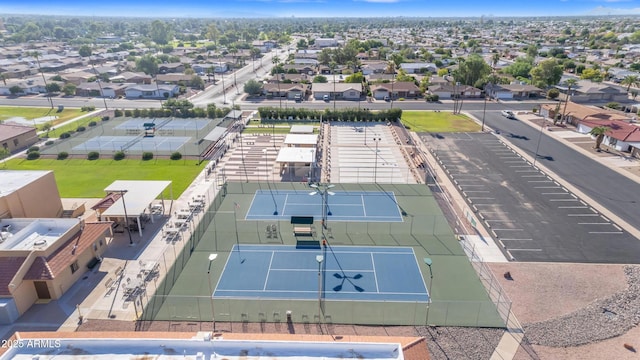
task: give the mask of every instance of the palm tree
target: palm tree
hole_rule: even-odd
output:
[[[595,147],[596,151],[600,151],[600,146],[604,139],[604,137],[607,131],[609,131],[609,128],[605,126],[598,126],[593,128],[592,128],[590,132],[589,133],[590,135],[595,136],[596,140]]]
[[[640,83],[640,77],[636,75],[626,75],[621,82],[621,84],[626,85],[627,85],[627,89],[626,90],[628,94],[631,86],[638,86]]]
[[[333,75],[333,102],[334,112],[336,109],[336,88],[335,75],[335,71],[337,67],[337,63],[335,61],[331,61],[329,65],[331,72]]]
[[[494,53],[492,56],[492,68],[495,72],[495,69],[500,59],[500,54],[498,53]]]
[[[578,81],[574,78],[570,78],[565,81],[565,83],[567,86],[567,92],[565,97],[565,101],[561,123],[565,123],[566,109],[567,105],[570,99],[571,91],[572,86],[576,85]]]
[[[393,108],[394,92],[394,85],[395,75],[397,64],[393,61],[389,61],[387,65],[387,72],[391,74],[392,75],[391,82],[390,106],[391,110]]]
[[[279,67],[281,64],[280,59],[277,55],[272,57],[272,63],[276,66],[274,67],[276,78],[277,78],[278,92],[279,104],[280,110],[282,107],[282,98],[280,92],[280,74]]]

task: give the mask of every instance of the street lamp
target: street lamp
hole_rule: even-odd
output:
[[[316,260],[318,263],[318,316],[318,321],[319,325],[321,323],[321,319],[322,309],[321,304],[322,286],[321,265],[324,259],[324,255],[316,255]]]
[[[374,175],[374,183],[377,183],[377,171],[378,153],[378,146],[381,139],[380,137],[374,137],[373,140],[374,141],[376,146],[375,149],[375,156]]]
[[[540,126],[539,136],[536,147],[535,154],[534,153],[533,168],[534,166],[535,168],[538,155],[539,148],[541,143],[542,136],[544,125],[546,124],[546,120],[543,116],[543,120]],[[538,112],[539,114],[541,110],[541,104]]]
[[[208,281],[210,297],[210,302],[212,314],[213,331],[215,334],[215,315],[213,297],[213,293],[211,281],[211,273],[210,275],[212,262],[217,258],[218,254],[216,253],[211,253],[208,258],[209,261],[207,273],[208,277]]]
[[[424,263],[428,266],[430,274],[430,277],[428,287],[428,295],[429,297],[427,306],[426,319],[426,325],[428,326],[429,313],[430,307],[431,302],[432,304],[432,299],[431,288],[433,276],[432,269],[431,264],[432,266],[432,259],[427,257],[423,259]]]
[[[485,117],[487,102],[487,92],[486,94],[487,87],[489,87],[491,86],[490,82],[489,84],[485,85],[484,102],[483,108],[483,112],[481,128],[481,132],[484,132]]]
[[[322,201],[322,214],[321,218],[323,235],[324,235],[324,231],[327,227],[327,216],[332,214],[328,211],[328,195],[334,196],[336,194],[328,190],[336,186],[333,184],[311,184],[310,187],[316,189],[316,190],[308,194],[312,196],[319,194],[321,195]]]
[[[130,246],[134,246],[134,242],[133,242],[129,226],[128,218],[125,201],[124,195],[129,191],[127,190],[119,190],[121,197],[123,205],[124,214],[125,220],[125,226],[128,234],[129,240],[129,244]]]

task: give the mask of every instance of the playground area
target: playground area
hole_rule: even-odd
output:
[[[118,152],[134,155],[140,155],[144,152],[151,152],[157,155],[169,155],[175,152],[179,152],[184,156],[200,156],[211,145],[212,141],[205,138],[223,121],[219,119],[189,119],[167,118],[152,119],[142,118],[114,118],[107,121],[99,121],[96,126],[88,127],[83,131],[75,131],[70,138],[56,140],[52,145],[43,147],[40,153],[44,155],[56,155],[61,152],[66,152],[71,155],[85,155],[91,152],[97,152],[101,154],[114,154]]]

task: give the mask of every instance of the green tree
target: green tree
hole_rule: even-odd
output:
[[[438,69],[437,74],[438,76],[443,77],[449,74],[449,70],[445,68],[441,69]]]
[[[68,83],[64,85],[62,89],[63,93],[67,96],[70,96],[75,95],[76,91],[76,85],[72,83]]]
[[[52,83],[48,83],[45,87],[48,93],[57,93],[61,91],[61,88],[59,84],[55,82],[50,82]]]
[[[314,77],[312,82],[315,83],[327,83],[328,81],[327,77],[323,75],[318,75]]]
[[[92,55],[92,50],[90,46],[88,45],[83,45],[79,48],[78,52],[81,57],[88,57]]]
[[[137,59],[136,60],[136,70],[152,76],[158,73],[158,61],[153,55],[147,54]]]
[[[471,54],[459,65],[458,69],[453,72],[453,75],[456,81],[466,85],[474,86],[477,82],[491,73],[491,68],[479,54]]]
[[[504,73],[509,74],[515,77],[523,77],[528,78],[533,67],[531,58],[518,57],[514,63],[504,68],[503,71]]]
[[[565,102],[562,117],[561,123],[564,123],[566,120],[566,111],[567,105],[570,100],[571,94],[571,89],[576,86],[578,82],[577,80],[573,78],[568,78],[570,79],[565,80],[565,84],[567,87],[567,91],[566,96],[564,100]]]
[[[621,84],[626,85],[627,85],[627,89],[626,90],[628,94],[631,86],[638,86],[640,83],[640,78],[636,75],[626,75],[621,82]]]
[[[254,79],[250,79],[244,84],[243,91],[246,93],[250,95],[257,95],[261,93],[262,89],[262,84]]]
[[[165,45],[169,43],[172,39],[171,25],[160,20],[156,20],[151,23],[151,27],[149,33],[151,40],[160,45]]]
[[[534,85],[543,88],[557,84],[560,80],[563,72],[561,66],[557,63],[556,59],[548,59],[543,61],[542,61],[535,67],[531,70],[530,74]]]
[[[10,94],[15,96],[16,95],[23,92],[23,90],[20,86],[16,85],[9,87]]]
[[[594,82],[602,82],[604,78],[604,74],[599,70],[594,68],[587,68],[582,71],[580,78],[583,79],[590,80]]]
[[[362,72],[357,72],[345,78],[345,83],[362,83],[364,80],[364,74],[363,76]]]
[[[192,76],[189,82],[189,86],[192,88],[197,89],[204,89],[204,83],[203,79],[199,76],[197,75],[193,75],[195,76]]]
[[[590,132],[589,133],[590,135],[595,136],[595,144],[594,148],[599,151],[601,149],[600,147],[604,139],[605,134],[609,131],[609,128],[605,126],[599,126],[592,128]]]
[[[547,98],[551,99],[555,99],[558,98],[559,94],[560,94],[558,89],[552,88],[553,89],[549,89],[547,93]]]

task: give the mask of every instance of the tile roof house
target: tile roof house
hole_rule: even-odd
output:
[[[610,147],[616,150],[624,152],[631,152],[633,156],[640,157],[640,127],[625,121],[620,120],[600,119],[594,116],[580,121],[577,128],[578,132],[583,133],[589,133],[593,128],[601,126],[607,127],[608,129],[603,140],[602,144]]]
[[[627,100],[628,96],[625,88],[604,83],[596,83],[589,80],[578,80],[576,84],[571,87],[571,101],[576,103],[599,102],[622,102]],[[566,94],[568,88],[562,81],[556,87],[562,94]]]
[[[388,97],[392,99],[405,98],[410,99],[419,98],[422,94],[420,88],[412,82],[395,82],[391,83],[385,83],[373,84],[370,86],[372,95],[372,97],[378,100],[382,100]]]
[[[506,85],[500,84],[486,84],[485,91],[490,98],[503,100],[536,98],[543,95],[543,90],[534,86],[525,84],[510,84]]]
[[[0,147],[5,149],[12,153],[28,148],[39,141],[35,127],[8,123],[0,123]]]
[[[330,99],[343,100],[360,100],[362,94],[363,88],[361,83],[313,83],[312,86],[313,97],[317,100],[322,100],[326,94]]]
[[[438,84],[437,84],[435,85],[430,85],[428,88],[428,93],[438,95],[440,99],[450,99],[455,96],[459,96],[465,98],[477,98],[482,97],[482,90],[471,86],[465,85]]]

